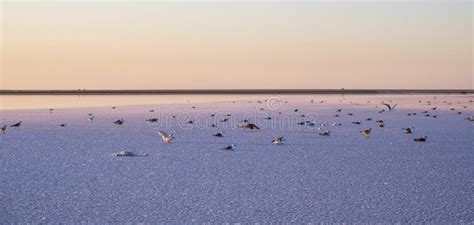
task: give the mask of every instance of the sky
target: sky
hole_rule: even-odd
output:
[[[415,1],[240,1],[111,1],[1,1],[1,28],[0,89],[215,89],[275,89],[279,88],[314,89],[338,88],[355,89],[474,89],[473,72],[473,3],[469,1],[448,0],[434,1],[423,0]]]

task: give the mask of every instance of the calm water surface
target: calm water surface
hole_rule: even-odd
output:
[[[221,101],[244,100],[262,99],[269,98],[276,95],[0,95],[0,110],[11,109],[34,109],[57,108],[71,108],[94,107],[109,106],[132,105],[149,105],[177,103],[198,102],[214,102]]]

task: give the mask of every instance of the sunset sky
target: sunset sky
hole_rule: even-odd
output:
[[[88,1],[84,2],[38,1],[1,1],[1,54],[0,89],[125,89],[254,88],[455,88],[463,89],[473,88],[473,3],[469,1],[441,1],[306,1],[302,2],[282,1],[188,1],[166,2],[146,1],[135,3],[127,1]]]

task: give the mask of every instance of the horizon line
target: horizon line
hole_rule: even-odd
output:
[[[85,95],[144,95],[148,94],[153,95],[180,94],[474,94],[474,89],[347,89],[341,88],[343,89],[43,89],[26,89],[22,90],[12,89],[0,89],[0,95],[76,95],[80,94]]]

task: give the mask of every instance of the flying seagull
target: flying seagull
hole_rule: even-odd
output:
[[[171,141],[175,139],[173,135],[175,134],[171,133],[173,134],[169,134],[163,131],[158,131],[158,133],[160,136],[163,142],[167,144],[167,143],[171,143]]]
[[[281,145],[285,143],[286,141],[285,137],[279,137],[275,138],[272,142],[272,144],[277,145]]]
[[[381,103],[381,104],[386,106],[390,112],[391,111],[394,110],[397,105],[398,104],[392,105],[385,103]]]

